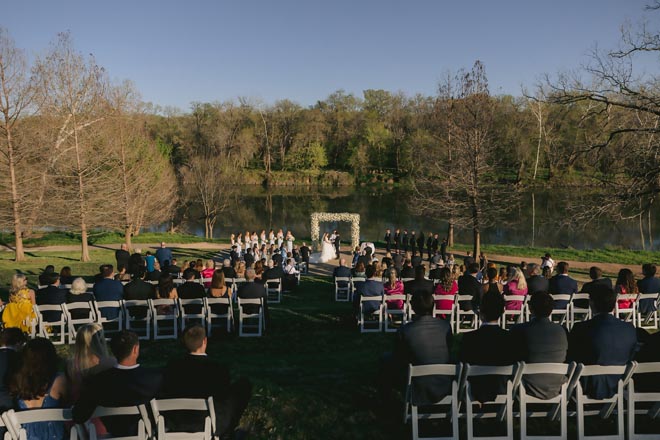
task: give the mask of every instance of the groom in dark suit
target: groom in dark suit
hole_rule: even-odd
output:
[[[333,243],[335,248],[336,256],[336,258],[339,258],[340,254],[340,234],[336,231],[334,231],[335,238]]]

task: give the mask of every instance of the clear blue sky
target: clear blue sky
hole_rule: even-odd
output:
[[[471,66],[477,58],[484,62],[492,93],[521,95],[521,85],[530,86],[543,74],[579,67],[594,44],[608,48],[618,43],[620,26],[627,20],[636,23],[644,16],[643,6],[652,0],[596,0],[512,1],[478,0],[465,1],[315,0],[158,1],[134,0],[84,1],[80,0],[1,1],[0,25],[7,28],[17,44],[33,56],[44,52],[59,31],[70,30],[78,51],[93,54],[114,80],[132,79],[146,101],[188,110],[192,101],[217,101],[249,96],[271,103],[284,97],[309,106],[340,88],[359,96],[368,88],[433,95],[444,72]],[[656,24],[660,12],[649,16]]]

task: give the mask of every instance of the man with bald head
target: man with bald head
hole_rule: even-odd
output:
[[[156,251],[155,256],[159,263],[161,267],[168,267],[173,258],[171,249],[167,248],[165,242],[160,242],[160,248]]]
[[[347,267],[346,260],[345,258],[341,258],[338,266],[334,269],[333,274],[333,278],[344,277],[351,277],[351,272],[350,268]]]

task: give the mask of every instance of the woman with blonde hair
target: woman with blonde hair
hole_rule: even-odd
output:
[[[505,300],[507,295],[525,296],[528,292],[527,282],[523,273],[518,267],[512,267],[510,273],[509,277],[504,288]],[[506,301],[506,310],[521,310],[523,301]]]
[[[5,328],[17,328],[26,333],[30,331],[32,322],[36,317],[33,310],[33,305],[36,303],[34,290],[28,288],[27,284],[28,282],[27,277],[21,273],[15,273],[12,278],[9,296],[9,301],[4,310],[2,316],[2,321]]]
[[[245,278],[245,273],[246,265],[244,261],[239,261],[237,264],[235,269],[236,273],[236,278]]]
[[[404,294],[404,286],[402,282],[398,280],[396,270],[393,268],[386,272],[388,279],[384,284],[384,290],[386,297],[390,295],[397,295]],[[389,308],[400,310],[403,309],[404,301],[402,300],[385,300]]]

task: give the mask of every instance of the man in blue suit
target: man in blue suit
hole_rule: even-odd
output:
[[[624,365],[633,359],[637,344],[636,329],[631,323],[623,321],[611,315],[616,303],[616,293],[611,290],[601,290],[598,294],[590,295],[590,305],[594,316],[591,320],[575,323],[569,337],[568,360],[590,365]],[[599,399],[612,397],[617,391],[618,375],[588,376],[582,383],[586,393],[589,397]]]
[[[578,288],[577,281],[571,278],[568,274],[569,267],[568,263],[563,261],[557,264],[557,274],[550,279],[549,284],[549,294],[567,294],[571,295],[578,292]],[[555,301],[555,309],[564,309],[568,306],[568,301],[563,300]]]
[[[94,284],[93,291],[96,301],[118,301],[123,299],[124,286],[121,282],[114,279],[114,269],[112,265],[107,264],[102,266],[102,271],[103,279]],[[119,308],[111,307],[106,307],[101,309],[101,315],[108,319],[116,319],[119,313]]]
[[[637,285],[640,293],[656,293],[660,292],[660,278],[655,277],[657,269],[655,264],[646,263],[642,267],[642,271],[644,278],[638,281]],[[641,299],[639,305],[639,310],[643,313],[650,313],[656,310],[656,305],[654,300],[650,299]]]
[[[384,287],[382,281],[374,279],[375,271],[375,267],[370,264],[365,268],[365,273],[367,280],[356,285],[357,293],[354,298],[354,308],[356,312],[356,317],[359,313],[360,297],[384,297]],[[379,304],[375,301],[371,301],[363,304],[363,311],[366,315],[374,312],[379,308]]]

